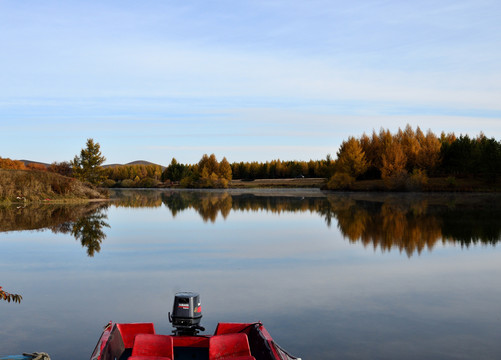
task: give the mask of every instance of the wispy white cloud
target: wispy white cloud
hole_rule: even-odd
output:
[[[271,1],[172,2],[152,1],[146,5],[131,1],[90,3],[81,1],[58,2],[0,1],[0,120],[3,132],[0,139],[13,157],[30,156],[43,147],[37,137],[71,137],[75,142],[86,137],[100,137],[116,155],[110,157],[134,159],[145,145],[164,146],[162,140],[171,141],[178,151],[187,151],[195,146],[224,147],[236,158],[250,156],[236,147],[269,149],[250,153],[267,159],[275,153],[288,158],[308,159],[335,152],[343,138],[381,127],[396,128],[408,123],[438,132],[442,130],[475,134],[483,130],[489,136],[501,136],[501,25],[497,18],[501,6],[494,0],[433,2],[367,1],[352,3],[322,0],[295,2],[275,0]],[[36,140],[22,146],[12,140],[20,133]]]

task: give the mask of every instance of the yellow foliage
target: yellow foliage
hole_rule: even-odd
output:
[[[337,154],[338,158],[337,161],[337,165],[340,171],[349,175],[355,177],[365,172],[368,166],[365,158],[365,154],[360,143],[360,141],[352,137],[347,140],[349,141],[344,141],[341,145],[340,149]]]

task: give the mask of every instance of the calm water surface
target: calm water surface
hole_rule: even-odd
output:
[[[0,208],[0,287],[23,296],[21,304],[0,302],[0,355],[45,351],[54,359],[88,359],[104,325],[111,320],[118,322],[154,322],[158,332],[171,333],[166,312],[171,311],[173,296],[178,291],[188,290],[200,292],[203,306],[203,324],[210,334],[218,322],[262,321],[277,342],[292,353],[306,359],[501,359],[501,268],[501,197],[492,195],[442,195],[324,194],[316,190],[213,191],[122,191],[114,192],[114,202],[67,206],[54,205]]]

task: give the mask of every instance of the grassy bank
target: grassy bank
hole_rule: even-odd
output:
[[[97,190],[73,178],[66,177],[61,175],[45,171],[25,170],[4,170],[0,169],[0,203],[13,203],[39,201],[74,201],[105,198],[106,196]]]
[[[321,178],[290,178],[286,179],[256,179],[251,181],[239,180],[231,180],[228,185],[229,188],[318,188],[322,187],[325,183],[327,179]]]

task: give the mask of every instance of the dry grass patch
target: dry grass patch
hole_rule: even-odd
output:
[[[0,170],[0,201],[5,202],[16,202],[49,200],[90,199],[104,198],[105,196],[97,190],[73,178],[66,177],[61,175],[44,171],[10,170]]]

